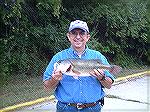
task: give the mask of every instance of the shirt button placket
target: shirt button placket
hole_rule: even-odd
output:
[[[83,91],[82,89],[83,85],[81,78],[79,78],[80,84],[80,96],[82,99],[83,94],[82,90]]]

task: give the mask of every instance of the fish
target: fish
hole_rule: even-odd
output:
[[[91,76],[90,72],[91,72],[95,69],[107,70],[112,74],[116,76],[121,70],[122,68],[120,66],[116,65],[108,65],[102,64],[101,60],[97,59],[63,59],[65,60],[60,60],[54,64],[54,68],[57,69],[59,69],[63,74],[73,76]]]

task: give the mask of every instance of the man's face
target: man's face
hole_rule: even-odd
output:
[[[85,48],[86,43],[89,39],[90,38],[90,34],[84,31],[84,30],[79,29],[75,29],[71,31],[72,32],[67,33],[67,36],[69,40],[70,41],[72,46],[74,47],[72,48],[79,49]]]

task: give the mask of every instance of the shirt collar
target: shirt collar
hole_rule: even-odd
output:
[[[69,53],[74,54],[72,55],[78,56],[76,51],[74,50],[72,46],[69,48]],[[82,55],[85,55],[88,49],[89,49],[87,45],[86,44],[86,48],[83,52]]]

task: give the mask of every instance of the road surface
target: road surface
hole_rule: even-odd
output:
[[[135,78],[127,81],[124,81],[117,83],[114,84],[111,89],[107,89],[105,90],[106,92],[105,104],[102,110],[102,112],[139,112],[150,112],[150,92],[149,88],[150,84],[150,76],[143,76],[139,78]],[[14,112],[55,112],[56,108],[56,100],[50,100],[52,101],[43,102],[39,104],[34,105],[29,107],[22,108],[21,110],[17,110]]]

